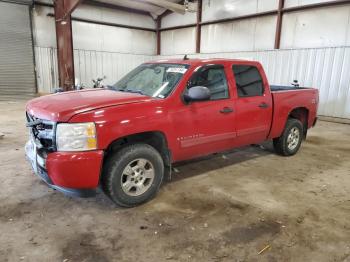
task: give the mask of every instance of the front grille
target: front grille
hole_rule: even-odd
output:
[[[43,150],[49,152],[56,151],[55,144],[55,139],[56,123],[48,120],[40,119],[32,115],[30,115],[27,111],[26,115],[27,123],[29,124],[35,122],[36,122],[36,124],[30,127],[30,133],[34,140],[39,150]]]

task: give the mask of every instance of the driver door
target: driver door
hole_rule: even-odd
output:
[[[180,152],[179,160],[183,160],[221,151],[229,148],[233,146],[236,135],[235,124],[235,113],[232,92],[232,84],[227,81],[227,77],[229,69],[220,64],[205,65],[196,71],[187,84],[187,90],[194,86],[204,86],[208,88],[211,94],[210,100],[186,103],[182,104],[181,110],[177,110],[176,115],[173,115],[173,120],[175,123],[177,138],[178,152]]]

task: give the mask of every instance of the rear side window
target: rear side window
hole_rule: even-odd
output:
[[[233,67],[232,67],[236,82],[238,94],[239,97],[243,97],[262,96],[264,92],[264,88],[262,78],[258,70],[255,66],[245,65],[233,65]]]

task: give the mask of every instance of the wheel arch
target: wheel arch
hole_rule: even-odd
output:
[[[138,143],[144,143],[149,145],[153,147],[158,151],[162,158],[166,166],[171,166],[171,153],[168,146],[168,141],[165,134],[161,131],[147,131],[143,132],[132,134],[127,135],[116,139],[109,144],[105,151],[105,158],[112,153],[117,151],[127,145]]]
[[[299,120],[303,125],[303,132],[304,138],[306,138],[308,127],[309,113],[309,109],[308,109],[305,107],[297,107],[299,108],[295,108],[289,112],[288,117],[286,121],[290,118],[293,118]]]

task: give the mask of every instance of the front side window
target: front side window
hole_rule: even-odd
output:
[[[132,92],[139,93],[152,97],[163,98],[167,97],[177,85],[184,75],[189,67],[188,65],[178,64],[163,64],[155,63],[153,64],[143,64],[138,67],[132,71],[111,87],[118,91]]]
[[[245,65],[233,65],[233,72],[235,77],[238,94],[239,97],[243,97],[262,96],[264,92],[263,80],[262,79],[260,74],[258,70],[255,66]]]
[[[218,66],[208,67],[204,67],[198,70],[197,73],[193,76],[188,85],[188,89],[194,86],[203,86],[208,88],[211,94],[210,100],[215,100],[227,98],[229,97],[229,94],[227,82],[223,66]]]

